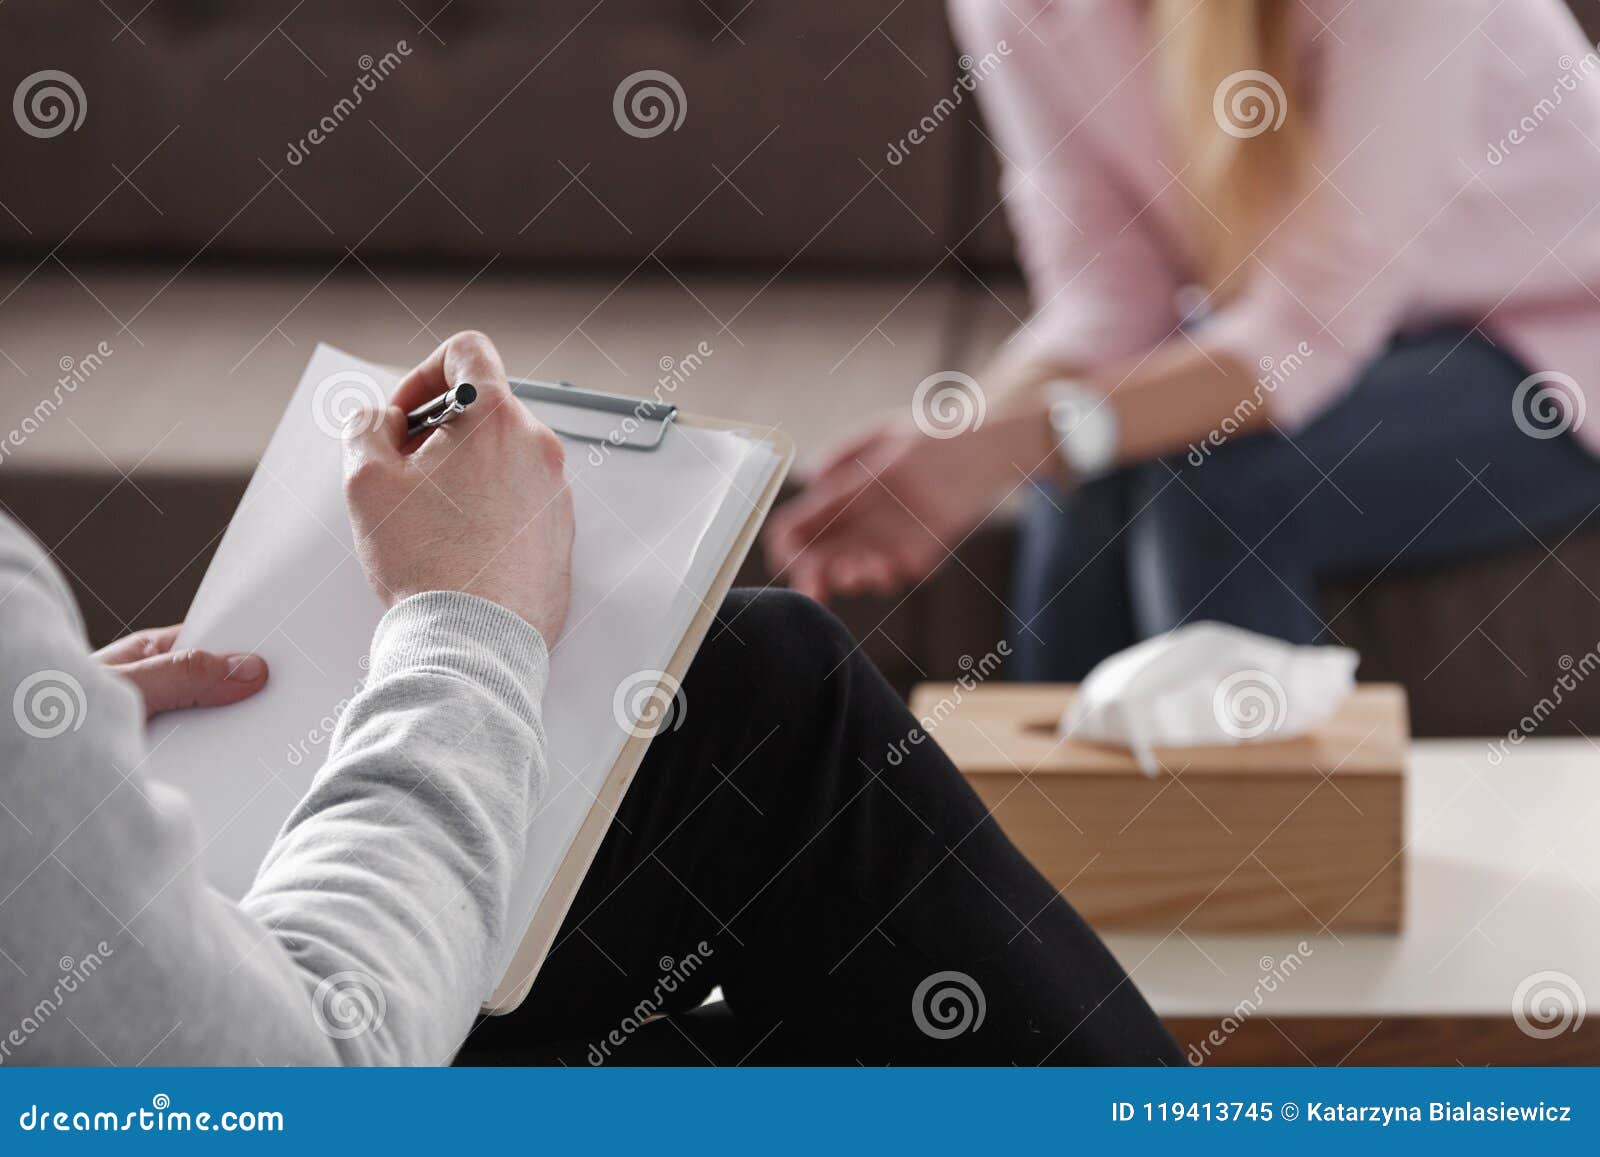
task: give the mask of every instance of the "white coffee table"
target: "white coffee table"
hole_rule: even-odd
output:
[[[1399,935],[1260,933],[1106,934],[1107,943],[1184,1045],[1208,1063],[1371,1064],[1600,1063],[1600,1007],[1589,1017],[1589,1002],[1600,1002],[1600,744],[1582,737],[1528,739],[1500,755],[1489,740],[1416,741],[1407,781],[1407,926]]]

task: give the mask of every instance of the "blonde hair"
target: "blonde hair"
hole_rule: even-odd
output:
[[[1241,265],[1271,229],[1276,216],[1304,186],[1307,114],[1299,84],[1291,0],[1153,0],[1153,22],[1173,138],[1179,151],[1181,179],[1195,197],[1186,197],[1194,272],[1203,285],[1227,295],[1246,271]]]

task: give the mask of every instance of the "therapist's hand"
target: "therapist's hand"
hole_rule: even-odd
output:
[[[482,333],[466,332],[452,336],[400,383],[386,411],[357,413],[346,426],[344,443],[345,487],[359,557],[373,587],[389,606],[422,591],[462,591],[494,601],[523,617],[553,646],[565,621],[569,596],[573,514],[560,439],[511,395],[499,353]],[[475,385],[479,397],[463,414],[408,443],[404,414],[462,381]]]
[[[189,648],[173,651],[181,624],[141,631],[124,637],[95,652],[93,657],[110,669],[133,683],[146,704],[147,719],[167,710],[204,706],[225,706],[249,697],[265,687],[268,676],[267,664],[259,655],[240,653],[221,654]]]

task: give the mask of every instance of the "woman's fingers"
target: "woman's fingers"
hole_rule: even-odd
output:
[[[855,594],[862,588],[864,575],[860,555],[854,552],[848,552],[835,557],[828,568],[827,577],[830,587],[844,595]]]
[[[882,476],[894,459],[896,430],[892,422],[882,422],[834,449],[814,471],[803,491],[773,514],[766,539],[767,558],[775,571],[790,566],[799,555],[838,536],[843,518],[862,518],[884,503],[900,506],[883,486]]]
[[[259,655],[241,653],[222,654],[190,649],[157,654],[130,662],[109,664],[110,669],[131,681],[144,699],[148,718],[168,710],[192,707],[226,706],[252,696],[264,687],[268,678],[267,664]]]
[[[768,558],[777,572],[786,569],[805,551],[819,548],[844,529],[843,522],[863,498],[863,491],[870,481],[858,479],[845,480],[832,476],[814,484],[774,513],[768,538]]]
[[[890,594],[901,585],[895,574],[895,570],[892,560],[883,554],[873,554],[864,557],[862,562],[863,574],[863,589],[880,594]]]
[[[834,474],[846,467],[862,469],[856,459],[867,457],[888,433],[888,423],[881,422],[860,432],[827,451],[805,474],[809,479],[816,480]]]
[[[826,568],[823,560],[813,556],[805,556],[798,560],[788,573],[789,586],[796,592],[823,603],[828,601],[829,589],[826,582]]]
[[[828,492],[820,487],[807,492],[775,514],[766,545],[767,562],[776,577],[788,578],[790,585],[816,598],[869,591],[888,593],[903,585],[907,577],[899,564],[912,539],[925,539],[928,533],[878,484],[868,477]]]
[[[858,506],[845,511],[829,529],[797,555],[787,570],[778,575],[799,592],[823,602],[838,596],[871,592],[888,593],[902,585],[902,577],[898,573],[895,552],[899,548],[894,529]]]

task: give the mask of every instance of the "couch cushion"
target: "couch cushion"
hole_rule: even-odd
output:
[[[868,0],[830,5],[639,0],[466,0],[424,7],[387,0],[272,6],[232,1],[127,6],[125,28],[108,6],[91,6],[68,20],[49,4],[0,4],[0,40],[32,68],[62,70],[76,79],[88,108],[81,127],[43,140],[10,130],[0,193],[0,249],[31,253],[70,238],[66,253],[266,256],[339,254],[348,245],[372,256],[639,260],[656,251],[667,259],[809,262],[935,261],[954,237],[952,188],[958,130],[934,134],[897,166],[885,162],[886,149],[951,91],[953,54],[940,0]],[[681,92],[682,124],[653,136],[630,135],[615,117],[614,98],[624,80],[646,70],[666,74]]]

